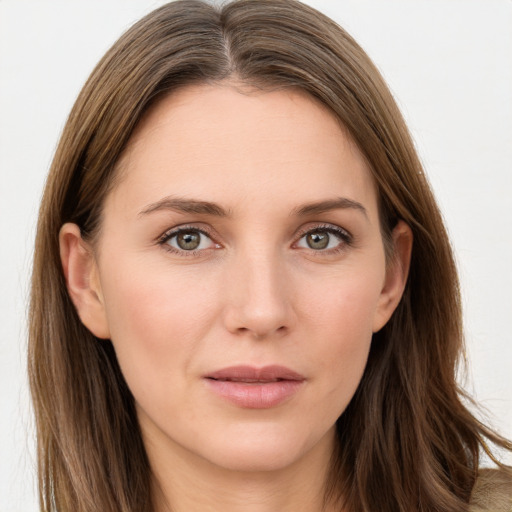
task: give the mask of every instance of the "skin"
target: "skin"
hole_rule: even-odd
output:
[[[297,91],[251,92],[225,82],[219,85],[187,87],[162,100],[144,117],[117,167],[121,178],[105,201],[102,227],[93,247],[82,241],[77,225],[65,224],[60,232],[61,254],[69,291],[84,324],[98,337],[112,339],[124,376],[135,398],[141,430],[155,478],[155,497],[159,511],[170,501],[174,511],[322,511],[323,490],[334,442],[334,424],[353,396],[364,370],[373,334],[387,322],[401,298],[407,275],[412,239],[409,227],[400,221],[392,234],[396,257],[387,263],[379,225],[376,190],[365,160],[334,117],[314,100]],[[239,363],[259,367],[271,364],[283,365],[305,376],[299,390],[289,399],[273,408],[255,409],[240,407],[214,394],[205,383],[204,374]],[[176,236],[163,243],[162,235],[179,225],[206,231],[196,252],[180,250]],[[165,207],[165,198],[214,202],[226,211],[225,217],[206,212],[185,212]],[[348,198],[341,207],[296,213],[305,204]],[[307,244],[314,236],[327,237],[329,244],[324,250]],[[327,232],[325,228],[342,229],[343,237]]]

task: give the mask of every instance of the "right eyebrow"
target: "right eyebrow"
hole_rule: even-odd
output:
[[[191,213],[221,217],[227,217],[231,214],[216,203],[172,196],[168,196],[158,201],[150,204],[141,210],[138,215],[141,216],[149,214],[157,211],[166,210],[172,210],[181,213]]]

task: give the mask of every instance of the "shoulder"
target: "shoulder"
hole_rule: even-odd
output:
[[[512,512],[512,470],[498,469],[480,469],[479,475],[472,492],[469,512]]]

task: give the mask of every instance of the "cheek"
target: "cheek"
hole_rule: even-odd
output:
[[[330,339],[337,336],[340,341],[345,340],[349,345],[351,340],[355,341],[360,338],[371,336],[374,317],[378,306],[384,279],[384,274],[378,270],[368,271],[369,266],[362,269],[351,268],[316,281],[312,280],[304,284],[301,294],[302,308],[309,319],[310,323],[327,332]]]
[[[151,383],[160,380],[165,385],[171,375],[184,375],[189,368],[194,355],[199,349],[203,340],[217,316],[215,307],[218,301],[215,295],[216,287],[204,280],[200,282],[191,270],[172,272],[168,268],[152,267],[147,264],[140,264],[136,261],[118,261],[115,269],[105,269],[102,284],[112,342],[124,375],[131,388],[138,386],[140,382],[144,382],[145,389],[150,389]]]
[[[380,295],[380,274],[372,275],[367,274],[364,278],[346,277],[342,279],[332,279],[332,286],[324,290],[310,289],[308,314],[310,329],[309,339],[316,339],[318,361],[324,377],[324,392],[333,406],[332,411],[340,413],[345,409],[357,388],[365,368],[372,338],[372,326]]]
[[[205,279],[205,272],[199,280],[196,270],[191,267],[177,271],[168,266],[128,260],[124,262],[117,262],[116,268],[104,272],[102,284],[110,327],[115,331],[123,332],[124,336],[145,340],[150,344],[152,340],[167,339],[174,333],[190,332],[191,334],[204,325],[206,318],[210,315],[215,304],[215,287]]]

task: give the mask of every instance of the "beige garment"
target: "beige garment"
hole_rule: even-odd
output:
[[[471,498],[470,512],[512,512],[512,471],[508,471],[495,469],[481,469],[476,483],[473,490]]]

